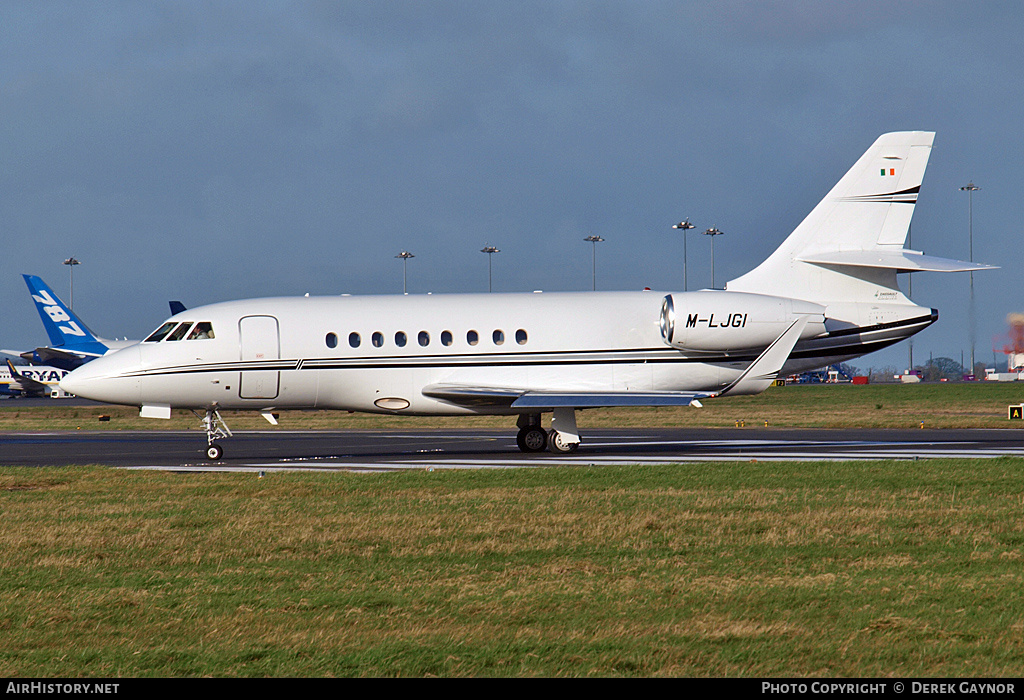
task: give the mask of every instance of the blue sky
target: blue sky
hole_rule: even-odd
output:
[[[716,280],[720,283],[752,268],[775,248],[880,133],[908,128],[938,132],[914,221],[913,245],[931,255],[968,258],[968,201],[958,187],[974,180],[974,258],[1003,267],[976,275],[976,358],[990,362],[1009,313],[1024,311],[1019,289],[1024,51],[1020,50],[1024,3],[679,1],[406,2],[0,2],[0,191],[2,348],[26,349],[47,341],[19,273],[39,274],[67,298],[67,256],[75,256],[75,308],[99,335],[137,338],[161,324],[171,298],[192,306],[226,299],[286,294],[401,293],[403,248],[417,255],[407,264],[410,293],[487,290],[487,244],[502,249],[493,258],[494,291],[590,289],[592,233],[607,239],[597,249],[597,288],[679,290],[682,285],[682,241],[670,225],[688,216],[700,231],[715,225]],[[970,355],[967,275],[914,275],[913,298],[940,311],[939,323],[915,337],[915,357]],[[690,288],[710,285],[710,240],[693,232],[687,245]],[[853,362],[859,367],[906,365],[906,343]]]

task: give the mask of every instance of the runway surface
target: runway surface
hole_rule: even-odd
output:
[[[365,471],[441,468],[515,468],[578,465],[642,464],[714,461],[922,459],[942,457],[984,458],[1024,455],[1024,430],[807,430],[759,428],[713,429],[664,428],[660,429],[598,429],[585,431],[579,452],[566,455],[547,453],[523,454],[516,448],[514,431],[472,430],[424,431],[264,431],[236,432],[234,437],[220,442],[226,453],[220,462],[209,462],[204,458],[205,436],[199,431],[0,432],[0,465],[30,466],[100,464],[114,467],[182,471],[340,470]]]

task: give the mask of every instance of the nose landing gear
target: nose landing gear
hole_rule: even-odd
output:
[[[232,433],[221,417],[216,404],[207,409],[204,417],[201,418],[204,429],[207,435],[208,445],[206,449],[206,456],[209,460],[214,461],[220,460],[223,455],[223,448],[219,445],[215,443],[216,439],[231,437]]]

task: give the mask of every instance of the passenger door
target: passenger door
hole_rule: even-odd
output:
[[[246,369],[241,372],[239,387],[239,397],[243,399],[274,399],[278,397],[280,374],[279,370],[260,369],[261,364],[280,360],[280,345],[278,319],[272,316],[248,316],[240,319],[239,324],[241,360],[252,365],[253,369]]]

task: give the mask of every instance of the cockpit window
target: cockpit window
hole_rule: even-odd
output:
[[[166,341],[176,341],[181,340],[192,326],[192,322],[183,322],[173,331],[167,336]]]
[[[177,324],[177,322],[173,321],[166,322],[147,338],[146,338],[144,342],[160,342]]]
[[[186,339],[188,340],[201,339],[213,339],[215,335],[210,322],[198,322]]]

